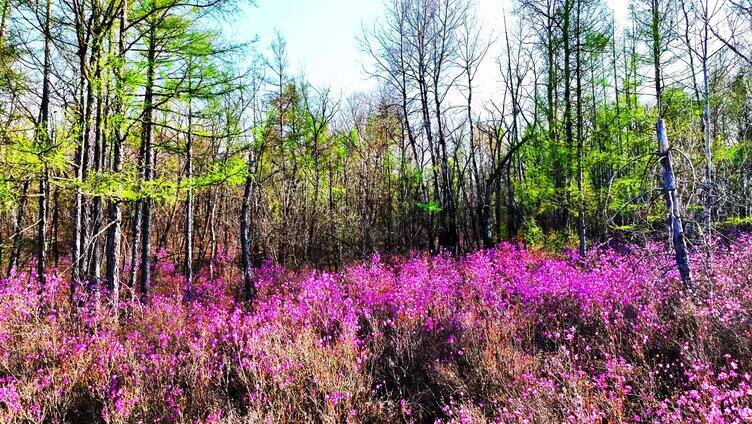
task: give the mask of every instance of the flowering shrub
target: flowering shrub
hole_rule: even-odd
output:
[[[18,272],[0,281],[0,422],[104,422],[223,423],[246,422],[534,422],[642,422],[739,423],[752,421],[752,292],[752,238],[743,236],[729,245],[717,245],[708,266],[696,266],[695,277],[701,289],[693,301],[683,293],[671,260],[658,245],[595,251],[585,258],[556,257],[506,244],[459,259],[445,257],[373,258],[336,273],[309,271],[288,272],[270,263],[255,271],[260,297],[249,312],[240,301],[241,277],[229,261],[218,265],[219,276],[211,281],[204,272],[197,277],[188,300],[184,299],[185,281],[163,251],[155,264],[155,288],[148,305],[125,301],[116,312],[106,303],[107,293],[88,293],[74,313],[68,308],[68,284],[53,273],[42,291],[31,272]]]

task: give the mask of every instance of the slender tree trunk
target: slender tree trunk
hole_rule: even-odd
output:
[[[313,166],[314,178],[313,197],[309,215],[306,224],[308,226],[306,247],[305,249],[307,259],[317,265],[320,258],[318,253],[314,247],[316,243],[314,239],[316,230],[316,223],[319,203],[320,189],[320,180],[318,142],[318,131],[315,126],[316,117],[311,117],[314,124],[312,140],[312,146]]]
[[[116,82],[114,106],[114,111],[117,116],[113,140],[112,165],[112,172],[117,175],[121,170],[124,156],[123,151],[122,116],[124,112],[123,101],[126,37],[128,1],[124,0],[121,6],[119,21],[118,52],[119,62],[116,69]],[[107,282],[113,308],[117,314],[120,297],[120,270],[122,219],[122,213],[119,201],[114,199],[109,201],[108,210],[109,227],[107,234],[106,250],[107,262]]]
[[[574,143],[574,135],[572,115],[571,62],[571,24],[572,0],[565,0],[564,4],[562,34],[562,38],[564,55],[564,118],[566,145],[567,152],[565,156],[567,157],[565,168],[564,185],[567,189],[571,170],[570,153]],[[569,189],[564,190],[565,211],[568,210],[569,200]],[[568,219],[569,213],[565,212],[566,219],[565,220],[566,224],[563,229],[569,231]]]
[[[334,187],[332,160],[328,161],[328,177],[329,181],[327,193],[329,220],[329,236],[328,234],[330,248],[328,253],[329,261],[338,267],[340,265],[339,260],[336,256],[336,251],[339,240],[336,234],[335,219],[335,210],[333,194],[333,185]]]
[[[699,104],[700,98],[700,93],[696,79],[696,70],[694,60],[694,52],[692,45],[690,34],[691,24],[688,11],[686,7],[687,6],[686,2],[681,1],[681,5],[684,18],[684,39],[687,49],[687,54],[689,61],[690,72],[693,92]]]
[[[143,173],[144,181],[148,182],[153,179],[153,153],[152,140],[154,112],[153,104],[155,80],[156,40],[156,27],[153,23],[148,36],[147,67],[147,76],[144,101],[144,119],[142,135],[142,142],[144,150]],[[146,303],[148,299],[151,275],[151,240],[153,199],[147,196],[142,202],[141,255],[140,282],[140,294],[142,303]]]
[[[87,180],[91,168],[97,169],[98,165],[97,149],[99,144],[98,133],[99,117],[96,117],[95,125],[91,126],[92,116],[95,110],[99,110],[101,96],[95,96],[95,88],[99,87],[98,80],[100,75],[99,50],[96,41],[91,41],[92,45],[88,65],[86,65],[87,75],[91,75],[91,79],[87,79],[85,99],[83,103],[85,105],[84,128],[84,147],[82,182]],[[82,197],[81,257],[80,266],[81,275],[88,293],[92,293],[97,287],[96,277],[93,272],[92,257],[96,243],[94,236],[96,232],[96,210],[92,204],[91,197]],[[95,132],[92,138],[92,126]]]
[[[88,153],[88,108],[86,92],[87,91],[86,64],[86,51],[84,46],[79,46],[79,71],[81,74],[79,78],[80,91],[79,96],[79,102],[81,125],[80,133],[78,139],[76,174],[76,180],[79,185],[76,189],[75,202],[74,222],[75,228],[73,236],[74,240],[72,263],[72,275],[69,293],[71,305],[75,307],[75,297],[77,287],[83,278],[82,268],[85,243],[85,235],[84,200],[83,193],[80,187],[83,183],[86,172],[85,170],[87,163],[86,157]]]
[[[521,108],[518,100],[519,90],[519,81],[515,82],[515,77],[512,71],[512,51],[506,26],[506,18],[504,18],[505,32],[505,37],[507,56],[508,89],[512,100],[512,125],[509,138],[510,142],[510,149],[514,149],[520,142],[518,117],[521,112]],[[512,173],[511,171],[512,167],[513,156],[509,156],[507,166],[506,179],[507,207],[508,211],[507,222],[507,236],[511,241],[517,235],[519,220],[517,207],[515,201]]]
[[[102,197],[99,195],[94,195],[90,207],[90,226],[89,245],[90,252],[88,262],[88,274],[90,279],[89,286],[92,291],[96,291],[97,299],[101,291],[99,287],[101,276],[101,243],[98,235],[102,224]],[[103,89],[103,84],[97,84],[96,95],[96,104],[94,122],[93,165],[93,170],[97,175],[103,171],[104,157],[104,149],[105,137],[103,131],[104,114]],[[101,81],[101,60],[99,54],[91,56],[94,58],[95,76],[96,81]]]
[[[209,222],[210,230],[210,246],[209,269],[209,276],[212,281],[215,277],[215,261],[217,253],[217,224],[216,220],[217,214],[217,205],[220,201],[217,197],[216,193],[212,194],[213,198],[211,202],[210,218]]]
[[[431,159],[431,167],[435,170],[439,166],[437,150],[434,140],[428,101],[428,90],[423,69],[425,65],[421,63],[419,66],[421,69],[418,79],[418,83],[420,94],[421,109],[423,122],[423,126]],[[431,229],[429,244],[433,253],[436,249],[433,233],[433,216],[429,211],[428,215],[429,221],[429,225]],[[435,176],[435,171],[434,171],[433,184],[433,188],[434,196],[439,197],[443,199],[440,189],[439,178]],[[444,215],[440,214],[440,234],[445,227],[443,221]],[[441,240],[442,238],[441,233],[439,236],[439,248],[444,247]],[[425,197],[430,201],[430,196]]]
[[[137,201],[134,207],[134,212],[131,231],[130,269],[128,283],[129,290],[131,291],[131,300],[136,300],[137,284],[139,272],[139,265],[141,246],[141,239],[142,205],[144,201],[143,199]]]
[[[190,299],[192,295],[193,271],[193,230],[194,226],[193,195],[192,179],[193,175],[193,152],[192,103],[190,99],[188,101],[188,123],[186,145],[186,158],[185,171],[187,183],[187,191],[185,203],[184,243],[185,247],[184,257],[184,266],[186,281],[186,291],[185,295],[186,299]]]
[[[516,223],[516,209],[514,195],[512,172],[512,159],[506,164],[506,174],[505,185],[506,191],[508,216],[507,217],[507,236],[509,240],[513,240],[517,232]]]
[[[675,260],[686,290],[694,291],[690,264],[683,223],[681,218],[682,210],[677,191],[672,163],[672,156],[664,122],[662,118],[663,109],[662,98],[662,74],[660,57],[661,51],[659,0],[652,0],[651,6],[652,18],[651,26],[652,40],[652,50],[654,62],[655,87],[659,117],[656,126],[657,138],[659,146],[659,159],[663,169],[663,182],[664,194],[668,212],[668,226],[675,255]]]
[[[445,248],[453,254],[458,254],[458,241],[457,220],[455,208],[451,174],[449,164],[449,159],[446,136],[442,117],[443,113],[439,96],[438,79],[434,79],[434,102],[437,125],[438,144],[439,150],[438,154],[440,166],[442,208],[440,212],[441,220],[440,243],[440,247]]]
[[[422,175],[423,169],[422,160],[418,154],[415,133],[412,123],[410,121],[410,116],[407,89],[408,91],[406,70],[404,68],[404,52],[400,48],[400,93],[402,97],[401,107],[403,116],[403,123],[414,160]],[[434,251],[433,232],[428,211],[423,211],[419,213],[422,215],[421,225],[424,227],[426,239],[426,246],[430,251]],[[429,200],[424,180],[422,177],[418,185],[418,191],[417,196],[426,204]]]
[[[37,235],[38,242],[37,251],[37,277],[40,284],[40,289],[43,289],[46,285],[47,251],[47,241],[46,237],[48,218],[48,204],[49,182],[49,170],[47,164],[45,164],[39,183],[38,214]]]
[[[703,188],[704,194],[704,232],[707,238],[711,235],[712,225],[712,218],[713,198],[712,189],[713,185],[712,154],[712,149],[710,105],[710,92],[709,85],[708,64],[709,16],[709,1],[705,0],[703,22],[704,26],[703,31],[702,61],[703,83],[703,114],[704,148],[705,162]]]
[[[556,24],[554,6],[554,0],[547,0],[547,7],[546,41],[547,63],[547,78],[546,85],[548,138],[550,142],[555,148],[552,159],[553,163],[553,180],[555,190],[560,193],[566,190],[566,162],[558,151],[560,144],[559,133],[557,128],[558,108],[558,91],[557,46],[555,31]],[[562,226],[566,221],[566,208],[559,207],[554,212],[554,226]]]
[[[51,0],[46,0],[45,7],[44,36],[44,53],[42,94],[40,106],[40,115],[37,139],[38,146],[43,155],[51,144],[49,136],[50,83],[51,67]],[[37,253],[37,277],[40,284],[40,290],[44,290],[46,283],[46,269],[47,265],[46,258],[47,247],[46,238],[48,211],[49,169],[45,157],[41,157],[44,164],[39,183],[38,213],[37,236],[38,240]]]
[[[253,274],[251,257],[250,224],[249,220],[251,201],[254,189],[254,178],[256,177],[253,172],[253,163],[252,154],[249,153],[248,164],[248,168],[249,174],[246,178],[243,197],[242,201],[240,223],[240,238],[244,285],[244,296],[247,306],[251,306],[256,296],[256,291]]]
[[[59,259],[60,255],[59,248],[59,232],[60,210],[60,192],[59,188],[55,187],[53,191],[53,200],[52,223],[52,251],[54,267],[58,269],[59,263]]]
[[[14,221],[14,232],[11,238],[11,246],[10,258],[8,266],[7,274],[10,274],[15,269],[16,269],[20,261],[20,255],[22,239],[24,211],[26,208],[26,204],[28,197],[28,191],[30,183],[29,179],[23,182],[21,198],[18,205],[16,207],[16,213]]]
[[[582,98],[582,74],[581,29],[581,0],[576,0],[577,4],[576,29],[576,72],[577,124],[577,181],[579,198],[578,201],[578,226],[579,252],[580,256],[584,257],[586,253],[585,203],[584,180],[583,154],[584,146]]]
[[[478,237],[476,241],[478,245],[488,248],[493,243],[490,225],[490,217],[486,213],[487,209],[486,204],[488,199],[485,193],[485,187],[481,177],[476,153],[474,120],[472,111],[473,91],[473,73],[469,62],[464,69],[467,82],[467,99],[466,108],[469,130],[469,135],[470,161],[474,179],[476,183],[477,201],[475,208],[475,218],[474,223],[475,231]]]

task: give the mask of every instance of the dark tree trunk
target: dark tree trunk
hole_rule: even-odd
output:
[[[106,251],[107,263],[106,278],[113,308],[117,312],[120,296],[120,270],[122,219],[122,213],[119,201],[114,199],[109,201],[108,210],[109,227],[107,232]],[[114,103],[115,116],[121,117],[124,112],[122,94],[124,87],[125,53],[128,1],[123,0],[120,11],[119,23],[120,27],[118,41],[118,54],[120,61],[116,70],[116,93]],[[124,136],[122,132],[120,120],[115,122],[115,128],[113,140],[112,163],[112,172],[116,174],[121,172],[123,157],[123,148]]]
[[[580,256],[584,257],[586,253],[585,201],[583,153],[584,155],[583,113],[582,106],[583,102],[582,95],[582,76],[581,21],[581,0],[577,0],[576,29],[576,70],[577,126],[577,182],[579,198],[578,201],[578,226],[579,252]]]
[[[192,295],[193,271],[193,242],[194,216],[194,205],[192,181],[193,173],[193,150],[192,105],[189,99],[188,110],[188,123],[186,145],[186,156],[185,171],[187,183],[187,191],[185,203],[184,244],[185,248],[184,257],[184,269],[186,280],[186,284],[185,295],[186,299],[190,299]]]
[[[52,223],[52,251],[54,267],[58,269],[59,263],[60,254],[59,247],[59,232],[60,210],[60,191],[56,186],[53,191],[53,200]]]
[[[51,56],[51,0],[47,0],[45,8],[44,33],[44,54],[42,94],[40,108],[40,115],[37,142],[41,151],[44,152],[50,144],[49,127]],[[47,248],[46,235],[48,216],[49,170],[44,158],[44,165],[39,184],[37,239],[37,277],[40,284],[40,290],[44,290],[46,283],[46,269],[47,265],[46,256]]]
[[[566,144],[565,148],[567,152],[565,156],[567,159],[564,168],[564,207],[562,212],[564,216],[562,228],[559,229],[568,231],[570,227],[568,226],[569,216],[569,191],[567,188],[570,175],[571,165],[569,158],[570,153],[574,143],[574,135],[572,113],[571,61],[571,20],[572,0],[565,0],[564,4],[562,32],[562,37],[564,57],[564,82],[564,120]]]
[[[7,273],[10,274],[18,265],[20,261],[20,256],[22,237],[24,213],[28,196],[28,192],[30,181],[27,180],[23,182],[21,198],[18,205],[16,207],[16,213],[14,221],[14,232],[11,238],[11,250]]]
[[[153,106],[155,79],[156,41],[156,28],[153,23],[148,37],[147,68],[147,76],[144,101],[144,118],[142,134],[142,140],[144,156],[143,167],[143,178],[146,183],[154,178],[153,165],[153,154],[152,139],[154,110]],[[142,200],[141,245],[140,292],[141,302],[145,304],[148,300],[151,273],[151,240],[153,199],[148,197]]]
[[[244,296],[247,306],[251,306],[256,296],[256,291],[252,269],[251,250],[250,225],[249,219],[251,202],[254,189],[254,181],[255,175],[251,172],[253,168],[252,161],[252,155],[249,154],[248,164],[249,174],[246,178],[242,202],[240,222],[240,231],[241,255],[243,271],[244,287]]]

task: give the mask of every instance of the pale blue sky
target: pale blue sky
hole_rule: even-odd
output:
[[[294,74],[304,73],[309,81],[318,86],[330,87],[337,93],[347,96],[353,92],[370,90],[376,84],[363,73],[363,61],[368,59],[361,54],[356,39],[362,32],[363,25],[371,26],[383,16],[384,0],[257,0],[257,7],[246,6],[240,15],[227,29],[232,33],[227,36],[248,40],[258,35],[258,49],[266,54],[276,28],[287,39],[290,64]],[[482,85],[479,95],[489,94],[496,89],[496,59],[501,53],[503,32],[502,7],[508,12],[512,9],[512,0],[475,0],[481,24],[487,29],[486,33],[497,38],[497,42],[487,58],[486,63],[479,76]],[[606,0],[618,9],[617,16],[625,13],[627,0]]]
[[[245,7],[241,17],[237,19],[234,30],[241,36],[247,38],[255,35],[259,36],[258,47],[261,52],[267,53],[269,45],[274,38],[274,30],[279,30],[287,41],[288,54],[292,72],[298,74],[304,71],[310,82],[319,86],[328,86],[337,91],[350,92],[368,89],[372,85],[362,73],[361,57],[355,37],[361,33],[361,25],[371,22],[380,15],[383,9],[382,0],[257,0],[257,7]]]

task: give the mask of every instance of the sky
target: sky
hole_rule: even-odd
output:
[[[225,28],[231,38],[245,40],[258,39],[257,48],[265,54],[277,30],[286,38],[290,64],[295,75],[304,74],[309,82],[318,87],[328,87],[335,93],[345,96],[358,92],[366,92],[374,89],[376,82],[363,71],[364,65],[368,65],[367,57],[359,49],[357,37],[363,33],[363,27],[372,27],[383,16],[384,0],[256,0],[256,6],[244,6],[239,16]],[[479,74],[479,98],[489,94],[499,86],[496,59],[502,54],[503,36],[503,9],[509,14],[512,8],[513,0],[475,0],[479,21],[496,40]],[[616,11],[617,18],[626,14],[627,0],[606,0]]]

